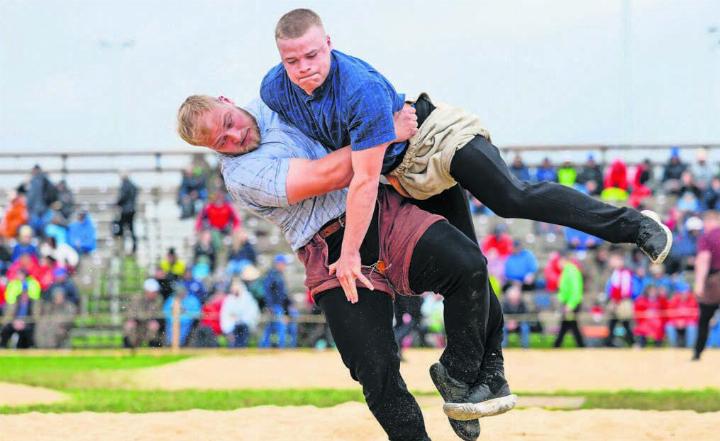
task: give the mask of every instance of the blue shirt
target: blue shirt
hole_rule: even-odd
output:
[[[268,307],[277,306],[283,307],[285,301],[288,297],[283,276],[277,269],[273,268],[267,274],[263,283],[265,301]]]
[[[532,253],[528,249],[523,249],[518,253],[514,253],[509,256],[508,257],[505,264],[505,275],[508,280],[523,282],[525,277],[529,274],[534,274],[538,269],[537,261]]]
[[[239,156],[219,155],[222,172],[227,190],[241,206],[278,225],[294,251],[306,244],[327,222],[340,216],[345,212],[347,190],[338,190],[317,197],[309,198],[292,205],[287,201],[286,184],[290,158],[318,159],[328,154],[322,145],[306,136],[294,127],[285,123],[259,99],[244,108],[255,117],[260,131],[261,143],[257,149]]]
[[[352,151],[362,150],[393,141],[395,137],[393,114],[401,109],[404,103],[404,94],[398,94],[387,79],[366,62],[333,49],[331,53],[331,66],[325,82],[310,95],[291,82],[282,64],[273,67],[264,77],[261,87],[261,99],[275,112],[306,135],[322,143],[326,148],[335,150],[352,144]],[[407,147],[407,142],[391,144],[387,149],[383,163],[382,174],[392,170]]]

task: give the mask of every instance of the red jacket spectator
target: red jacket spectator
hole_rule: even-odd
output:
[[[216,193],[212,196],[211,200],[203,209],[198,216],[195,227],[198,232],[205,228],[209,228],[230,233],[230,229],[235,230],[239,228],[241,224],[240,218],[232,205],[221,195]]]
[[[614,159],[607,171],[604,183],[604,188],[619,188],[624,190],[628,190],[627,167],[621,159]]]
[[[53,264],[46,258],[44,256],[41,260],[34,273],[31,273],[32,276],[36,278],[40,285],[42,290],[45,291],[53,284],[55,280],[54,275],[54,271],[58,266]]]
[[[481,247],[484,253],[488,254],[491,249],[495,249],[499,257],[503,259],[507,258],[512,253],[513,247],[513,241],[511,236],[505,232],[488,236],[484,239]]]
[[[23,254],[14,262],[8,267],[7,274],[7,279],[11,280],[15,279],[19,270],[23,269],[27,275],[33,275],[37,272],[39,264],[37,259],[34,255],[30,254]]]
[[[202,312],[202,319],[200,324],[209,328],[213,331],[216,336],[223,334],[220,325],[220,312],[225,296],[215,294],[203,306],[201,310]]]
[[[621,268],[613,271],[608,281],[606,289],[609,299],[614,302],[618,303],[623,300],[632,298],[633,280],[633,275],[632,271],[626,268]]]
[[[680,329],[684,329],[691,325],[697,324],[698,320],[698,307],[696,298],[691,292],[684,292],[682,293],[677,293],[668,301],[667,310],[667,322],[674,327]]]
[[[665,317],[667,306],[667,302],[664,297],[657,295],[657,289],[654,287],[649,287],[644,294],[637,298],[634,305],[635,321],[635,327],[633,331],[635,335],[653,338],[654,342],[659,342],[663,340],[665,331]]]
[[[628,201],[633,207],[637,208],[642,202],[644,200],[652,195],[651,189],[642,183],[642,177],[646,170],[646,165],[641,163],[637,165],[633,181],[632,190]]]

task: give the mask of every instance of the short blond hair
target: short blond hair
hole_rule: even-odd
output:
[[[324,29],[322,21],[318,14],[311,10],[302,8],[295,9],[283,15],[279,20],[275,29],[275,36],[276,40],[281,39],[292,39],[302,37],[312,26],[318,26]]]
[[[178,111],[177,120],[177,131],[180,137],[189,144],[196,146],[204,146],[203,141],[207,130],[203,127],[198,127],[197,122],[202,115],[219,105],[218,99],[207,95],[191,95],[183,102]]]

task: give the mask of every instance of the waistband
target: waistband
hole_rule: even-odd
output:
[[[335,233],[341,229],[345,227],[345,214],[328,222],[321,228],[317,235],[323,239],[324,239]]]

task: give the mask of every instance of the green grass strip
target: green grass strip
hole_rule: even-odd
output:
[[[628,409],[665,411],[676,410],[692,410],[698,412],[713,412],[720,411],[720,390],[707,388],[703,390],[676,390],[654,391],[621,391],[613,393],[609,392],[588,392],[580,394],[572,394],[586,397],[582,409]]]
[[[0,406],[0,414],[16,414],[36,411],[45,413],[92,412],[120,412],[139,413],[177,411],[193,409],[216,410],[227,410],[264,405],[293,406],[311,405],[318,407],[329,407],[348,402],[365,402],[361,390],[314,389],[306,390],[249,390],[207,391],[195,390],[167,391],[141,391],[106,389],[77,389],[62,391],[70,395],[71,399],[64,402],[52,404],[15,407]]]
[[[183,355],[150,355],[74,356],[70,357],[58,356],[0,356],[0,381],[61,389],[76,388],[83,384],[83,375],[93,371],[125,370],[157,366],[178,361],[188,357]]]

